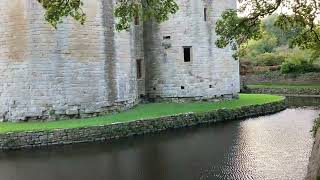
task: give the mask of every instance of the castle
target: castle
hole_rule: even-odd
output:
[[[213,99],[223,97],[236,97],[239,91],[239,62],[232,58],[233,52],[231,48],[220,49],[215,46],[216,35],[214,30],[216,20],[225,9],[236,8],[236,0],[177,0],[180,10],[165,23],[143,22],[138,18],[134,18],[132,27],[126,31],[119,32],[115,30],[116,20],[113,15],[114,0],[84,0],[84,10],[87,15],[87,22],[83,26],[69,17],[55,30],[44,20],[43,9],[36,0],[0,0],[0,9],[0,121],[18,121],[37,120],[73,117],[86,117],[129,108],[138,103],[141,99],[158,100],[166,100]]]

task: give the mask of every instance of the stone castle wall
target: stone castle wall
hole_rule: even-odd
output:
[[[113,14],[113,6],[117,0],[84,0],[84,10],[88,17],[84,27],[69,17],[55,31],[43,18],[43,9],[36,0],[1,0],[0,5],[0,43],[0,121],[19,121],[96,116],[107,112],[127,109],[139,102],[139,97],[184,98],[192,98],[207,99],[227,95],[235,96],[239,90],[239,74],[238,61],[233,60],[231,48],[219,49],[214,45],[216,38],[214,30],[216,18],[227,8],[235,8],[237,3],[233,0],[223,1],[219,3],[208,0],[204,1],[192,0],[177,0],[181,10],[168,21],[160,25],[152,23],[142,23],[135,25],[127,31],[117,32],[114,27],[115,21]],[[189,63],[183,61],[183,46],[192,46],[192,59]],[[141,78],[137,78],[137,60],[141,60]],[[207,21],[204,21],[204,8],[207,8]],[[170,36],[170,39],[163,40],[163,36]]]
[[[151,97],[158,98],[183,98],[196,97],[200,99],[206,99],[228,94],[229,95],[235,95],[239,90],[239,63],[232,58],[233,51],[230,48],[220,49],[215,46],[215,42],[217,38],[214,30],[216,21],[223,11],[229,8],[236,8],[236,1],[232,0],[218,2],[210,0],[201,1],[197,0],[178,0],[179,12],[167,21],[159,25],[151,22],[146,23],[144,27],[145,31],[144,35],[145,43],[145,60],[147,65],[146,90]],[[184,54],[183,47],[191,47],[191,62],[184,62]],[[207,21],[204,20],[204,8],[207,8]]]
[[[37,118],[46,118],[66,115],[73,116],[101,113],[120,106],[131,106],[137,99],[137,89],[135,71],[133,37],[133,31],[119,33],[114,31],[114,19],[112,15],[112,0],[86,0],[84,9],[87,13],[88,19],[83,27],[69,18],[55,30],[43,19],[43,12],[36,0],[1,0],[0,5],[1,24],[0,29],[0,40],[1,44],[0,53],[0,120],[25,120]]]

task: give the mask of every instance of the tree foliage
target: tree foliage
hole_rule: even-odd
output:
[[[81,0],[37,0],[43,7],[46,11],[45,15],[45,19],[54,27],[56,28],[58,23],[62,23],[62,18],[67,16],[71,16],[82,24],[85,22],[86,18],[85,14],[82,9],[83,3]]]
[[[246,66],[251,66],[254,73],[259,73],[268,71],[273,70],[281,70],[282,73],[304,73],[316,71],[319,72],[319,58],[315,58],[314,55],[319,51],[316,49],[311,49],[308,47],[303,48],[290,46],[292,42],[296,37],[296,30],[286,31],[274,25],[279,16],[275,14],[263,19],[261,23],[260,28],[261,36],[257,39],[251,39],[246,43],[241,44],[238,50],[239,52],[239,58],[242,64],[246,64]]]
[[[170,15],[176,13],[178,10],[178,6],[174,0],[118,0],[115,6],[114,14],[118,19],[116,26],[116,30],[123,30],[129,28],[131,24],[133,19],[138,16],[143,18],[143,20],[153,19],[158,22],[162,22],[168,19]],[[46,20],[54,27],[56,28],[58,24],[62,22],[64,17],[71,16],[82,24],[86,21],[86,15],[83,9],[83,0],[38,0],[46,11],[45,16]]]
[[[294,37],[296,31],[293,30],[289,31],[285,31],[280,28],[276,26],[275,27],[275,22],[276,22],[278,18],[278,14],[274,14],[270,16],[269,16],[262,20],[262,24],[261,25],[262,31],[271,36],[276,38],[277,40],[277,45],[280,46],[284,45],[288,45],[289,42],[287,41],[293,37]]]
[[[249,61],[257,65],[278,65],[283,62],[284,56],[279,50],[281,51],[285,50],[287,52],[289,39],[291,36],[291,32],[286,32],[274,26],[274,23],[278,16],[276,15],[272,15],[262,20],[259,31],[259,39],[251,39],[246,43],[241,44],[238,49],[239,58],[243,61]]]
[[[320,29],[317,18],[320,13],[319,6],[320,8],[320,0],[245,0],[239,0],[239,10],[228,10],[224,12],[222,17],[217,21],[216,32],[220,36],[216,43],[218,46],[222,48],[228,45],[235,47],[245,43],[250,39],[254,39],[261,37],[261,32],[259,28],[262,19],[275,13],[279,14],[278,18],[275,20],[274,24],[280,29],[284,31],[293,32],[294,34],[290,39],[290,46],[297,46],[304,48],[317,50],[320,46]],[[315,50],[313,56],[319,57],[320,53]]]
[[[170,14],[175,14],[178,10],[178,6],[175,1],[176,0],[119,0],[116,5],[114,13],[115,15],[119,20],[116,26],[117,31],[118,30],[123,30],[129,28],[133,18],[138,16],[143,18],[143,20],[153,19],[157,21],[159,23],[168,20]]]

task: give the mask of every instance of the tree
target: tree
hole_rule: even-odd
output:
[[[238,10],[228,10],[223,13],[221,18],[217,22],[216,31],[219,36],[218,40],[216,41],[216,45],[221,48],[231,45],[235,50],[238,49],[239,45],[246,43],[250,39],[257,39],[261,37],[260,25],[263,18],[278,12],[279,15],[275,22],[275,25],[282,30],[288,32],[292,32],[295,34],[290,37],[290,46],[298,46],[304,49],[314,49],[313,57],[316,58],[320,56],[320,52],[316,51],[320,48],[320,27],[318,23],[320,2],[319,0],[239,0],[239,6]],[[235,54],[236,58],[239,54],[238,52]]]
[[[144,20],[153,19],[160,23],[168,19],[170,15],[176,13],[178,10],[178,6],[174,0],[118,0],[114,12],[115,16],[117,17],[119,21],[116,25],[116,30],[123,30],[129,28],[133,18],[139,16],[143,18]],[[57,28],[57,24],[62,22],[64,17],[70,16],[81,23],[81,24],[85,23],[86,15],[82,8],[83,4],[82,0],[37,0],[43,7],[46,11],[45,18],[53,27]]]
[[[262,24],[261,26],[262,30],[261,31],[266,33],[271,36],[275,37],[277,39],[278,43],[277,45],[280,46],[284,45],[288,45],[288,43],[289,39],[293,37],[294,33],[294,31],[284,31],[280,28],[275,26],[275,23],[278,17],[278,14],[274,14],[274,15],[269,16],[262,20]]]

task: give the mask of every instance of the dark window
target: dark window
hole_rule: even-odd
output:
[[[183,86],[181,86],[182,91],[184,89],[186,88]]]
[[[212,88],[214,86],[210,85],[209,84],[209,88]]]
[[[191,47],[184,47],[184,62],[190,62],[191,60]]]
[[[207,21],[207,8],[204,8],[204,21]]]
[[[171,37],[169,36],[164,36],[163,38],[164,40],[169,39],[171,39]]]
[[[137,59],[136,61],[137,75],[137,79],[141,79],[142,77],[142,60],[141,59]]]
[[[135,25],[139,25],[140,21],[139,23],[139,16],[135,16],[134,19],[134,23]]]

